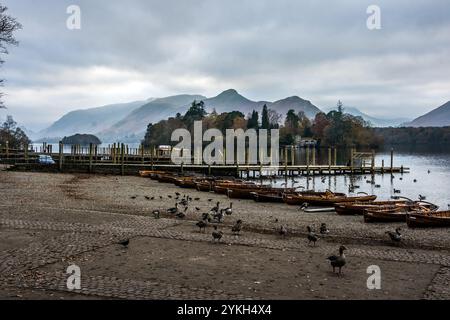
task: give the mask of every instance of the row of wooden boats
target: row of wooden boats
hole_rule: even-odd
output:
[[[299,191],[294,188],[275,188],[270,185],[256,183],[228,177],[212,177],[179,175],[162,171],[140,171],[141,176],[149,177],[162,183],[172,183],[182,188],[190,188],[206,192],[213,192],[226,195],[230,198],[241,199],[252,199],[259,202],[285,203],[291,205],[329,207],[334,207],[337,214],[342,215],[362,215],[366,223],[375,222],[407,222],[409,227],[445,227],[450,226],[450,211],[437,211],[438,207],[431,203],[423,201],[414,201],[407,198],[387,201],[376,201],[376,196],[360,193],[356,196],[348,196],[342,193],[334,193],[328,190],[324,192],[308,191]]]

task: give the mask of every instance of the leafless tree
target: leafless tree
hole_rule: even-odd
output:
[[[14,18],[6,14],[7,8],[0,3],[0,65],[4,62],[1,55],[8,54],[7,47],[11,45],[18,45],[18,41],[14,38],[14,32],[22,28],[22,25]],[[0,101],[0,108],[6,108],[1,100]],[[4,80],[0,78],[0,86],[2,86]],[[3,95],[0,91],[0,100]]]

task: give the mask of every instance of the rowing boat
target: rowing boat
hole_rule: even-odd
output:
[[[366,223],[375,222],[405,222],[406,218],[407,209],[404,207],[394,206],[390,208],[386,208],[375,210],[377,209],[368,209],[364,210],[364,220]]]
[[[336,194],[329,191],[324,193],[314,194],[303,193],[295,194],[288,194],[284,195],[284,202],[290,205],[301,205],[305,203],[310,205],[325,206],[334,206],[335,203],[354,202],[363,202],[374,201],[377,197],[374,195],[356,196],[352,197],[348,197],[344,194]]]
[[[410,212],[410,213],[406,214],[406,220],[408,227],[413,228],[439,227],[450,227],[450,211],[440,211],[432,212],[420,211]]]
[[[399,208],[403,208],[407,212],[421,209],[426,209],[432,211],[436,211],[439,207],[429,202],[420,201],[416,201],[397,200],[393,201],[377,201],[362,203],[335,203],[335,211],[340,215],[363,215],[365,210],[373,211],[382,210],[387,210]]]
[[[353,202],[347,203],[335,203],[335,210],[337,214],[342,215],[364,215],[364,210],[377,209],[381,209],[387,207],[407,205],[407,200],[400,200],[398,201],[384,201],[362,202],[363,203],[358,202],[352,203]]]
[[[326,194],[322,192],[308,191],[301,192],[299,193],[295,191],[295,188],[285,188],[283,189],[276,189],[276,191],[270,190],[260,190],[258,191],[253,193],[253,199],[258,202],[274,202],[283,203],[284,201],[283,197],[286,195],[291,194],[296,195],[300,194],[307,195],[319,195]]]
[[[261,196],[270,195],[280,195],[282,200],[282,194],[286,192],[286,193],[290,193],[294,192],[295,188],[291,188],[285,189],[264,187],[256,186],[256,188],[228,188],[227,192],[228,198],[251,199],[255,199],[255,193]]]

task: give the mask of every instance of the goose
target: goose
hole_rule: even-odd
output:
[[[303,211],[308,208],[309,204],[305,202],[305,203],[302,204],[299,208],[299,210]]]
[[[172,196],[170,195],[168,195],[168,198],[172,199]]]
[[[320,233],[323,234],[329,234],[329,231],[326,225],[326,223],[322,223],[320,229]]]
[[[209,213],[203,213],[202,216],[202,220],[206,221],[211,222],[211,214]]]
[[[130,241],[127,237],[126,239],[123,239],[118,242],[118,244],[119,244],[126,248],[128,247]]]
[[[392,242],[397,242],[397,243],[401,241],[402,236],[400,232],[401,230],[401,228],[400,227],[395,229],[395,232],[390,231],[386,231],[386,234],[388,234]]]
[[[198,197],[193,200],[198,201],[201,199]]]
[[[376,184],[375,187],[376,188],[381,188],[381,185],[380,184]]]
[[[393,188],[395,189],[393,190],[395,194],[396,193],[401,193],[401,190]]]
[[[132,196],[129,198],[134,199],[138,198],[136,197],[138,196]]]
[[[307,238],[309,241],[308,245],[309,243],[310,245],[312,241],[315,247],[316,242],[320,239],[312,230],[310,226],[307,226],[308,234]]]
[[[203,231],[201,230],[206,231],[207,223],[205,220],[202,220],[198,222],[197,221],[196,226],[199,227],[201,233]]]
[[[178,212],[176,215],[176,217],[180,219],[184,219],[186,216],[186,214],[182,212]]]
[[[154,200],[156,198],[154,196],[150,198],[150,200]]]
[[[286,236],[288,232],[287,228],[283,225],[282,225],[279,230],[278,232],[280,236],[284,238]]]
[[[155,219],[159,219],[160,217],[160,211],[158,210],[153,210],[152,213],[155,218]]]
[[[227,208],[223,209],[224,213],[227,215],[231,215],[233,213],[232,208],[232,202],[230,202],[230,206]]]
[[[219,243],[220,241],[223,236],[223,232],[217,230],[217,226],[214,226],[214,229],[212,233],[213,241],[216,242],[216,239]]]
[[[220,211],[219,210],[220,202],[217,202],[216,206],[211,209],[211,211],[216,212],[216,213]]]
[[[432,171],[428,170],[428,174],[432,173],[430,172]]]
[[[417,183],[417,179],[414,179],[413,182],[416,183]]]
[[[224,216],[223,212],[219,211],[221,212],[213,213],[213,218],[220,223],[221,223]]]
[[[422,201],[426,200],[426,196],[420,195],[419,193],[419,200]]]
[[[328,257],[327,260],[329,260],[333,269],[333,273],[335,273],[335,269],[336,267],[339,268],[339,272],[338,275],[341,275],[341,270],[344,265],[345,267],[346,262],[346,258],[344,252],[344,251],[348,249],[344,246],[340,246],[339,251],[339,256],[333,255]]]
[[[150,200],[150,197],[149,196],[145,196],[146,201],[147,200]]]
[[[238,235],[239,235],[242,228],[242,220],[237,220],[235,225],[232,228],[232,230],[233,234]]]
[[[202,210],[198,207],[195,207],[196,212],[197,211],[198,211]]]
[[[175,207],[167,209],[167,212],[171,214],[175,214],[178,213],[178,202],[177,204],[176,202]]]
[[[178,196],[182,195],[178,192],[175,192],[176,197],[177,196]]]

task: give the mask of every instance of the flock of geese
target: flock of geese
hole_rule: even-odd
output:
[[[223,222],[225,218],[233,215],[233,203],[229,203],[229,207],[221,207],[220,201],[216,203],[208,212],[199,213],[203,210],[194,205],[194,211],[200,214],[200,219],[195,223],[195,227],[198,228],[200,233],[206,233],[208,226],[212,224],[213,228],[211,235],[213,243],[220,243],[225,233],[217,227]],[[200,201],[200,198],[193,198],[188,195],[181,195],[178,191],[173,195],[167,195],[168,200],[175,200],[175,206],[165,210],[153,210],[152,214],[155,219],[159,219],[164,211],[167,214],[173,216],[178,219],[184,219],[186,216],[194,201]],[[309,246],[315,246],[320,239],[330,234],[330,231],[325,223],[321,223],[318,233],[310,226],[306,227],[307,233],[306,237]],[[341,269],[346,263],[346,259],[344,251],[348,249],[344,246],[340,246],[338,250],[340,254],[330,256],[326,259],[329,260],[334,274],[337,267],[338,269],[338,275],[341,275]],[[398,228],[394,231],[387,231],[386,233],[392,242],[398,243],[402,240],[401,228]],[[240,218],[231,226],[231,233],[236,237],[240,236],[243,229],[243,222]],[[282,238],[286,238],[288,234],[288,230],[285,225],[281,225],[275,228],[277,235]],[[127,249],[130,240],[125,238],[118,243]],[[154,200],[155,197],[144,196],[148,200]],[[132,196],[131,199],[136,199],[138,196]],[[208,202],[212,202],[214,199],[208,199]],[[280,222],[276,218],[275,223]],[[163,196],[158,197],[163,200]]]

